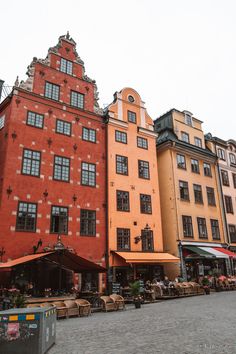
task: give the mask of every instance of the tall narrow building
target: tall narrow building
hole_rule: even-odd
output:
[[[219,187],[219,182],[217,170],[217,156],[206,147],[202,127],[202,122],[187,111],[182,112],[173,109],[155,120],[155,130],[158,134],[157,145],[157,158],[158,166],[164,245],[164,250],[181,257],[181,271],[184,278],[193,278],[213,272],[230,273],[230,260],[223,247],[228,245],[224,228],[221,197]],[[173,277],[179,273],[179,268],[175,265],[169,265],[169,274]]]
[[[156,134],[153,128],[153,121],[148,114],[145,108],[144,103],[137,92],[130,88],[125,88],[115,93],[113,103],[108,106],[107,111],[108,122],[107,127],[108,197],[108,235],[109,281],[117,282],[124,286],[135,278],[146,280],[162,276],[165,270],[163,266],[170,261],[178,264],[178,258],[163,252],[162,228],[160,206],[160,199],[158,179],[158,167],[156,159]]]

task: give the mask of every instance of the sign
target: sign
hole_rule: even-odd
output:
[[[144,281],[143,280],[139,280],[140,286],[140,293],[144,293]]]
[[[115,294],[120,294],[120,283],[114,282],[112,284],[112,293]]]

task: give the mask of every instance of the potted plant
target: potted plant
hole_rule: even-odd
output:
[[[202,281],[202,285],[206,295],[209,295],[210,293],[210,283],[207,277],[204,277]]]
[[[133,301],[135,305],[135,308],[140,308],[141,306],[141,302],[140,287],[140,283],[139,281],[135,281],[135,282],[129,284],[130,288],[130,292],[132,297],[133,297]]]

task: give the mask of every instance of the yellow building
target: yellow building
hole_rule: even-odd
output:
[[[151,280],[155,277],[163,276],[163,263],[170,262],[179,262],[177,258],[163,252],[162,227],[160,209],[160,201],[158,181],[158,171],[156,157],[156,134],[153,127],[153,121],[148,114],[138,93],[130,88],[126,88],[114,94],[114,102],[107,107],[107,143],[108,197],[108,242],[109,272],[108,281],[117,282],[122,285],[126,285],[135,278],[146,280]]]
[[[174,264],[168,266],[168,275],[174,277],[181,271],[184,278],[193,278],[213,272],[229,273],[230,262],[229,257],[225,252],[225,232],[223,222],[222,204],[221,200],[217,170],[217,156],[206,147],[202,127],[202,122],[196,118],[188,111],[181,112],[173,109],[155,120],[155,130],[158,134],[157,145],[157,158],[159,178],[160,195],[163,231],[164,243],[164,251],[181,257],[181,270]]]

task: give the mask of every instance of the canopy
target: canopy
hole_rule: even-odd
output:
[[[232,252],[231,251],[224,248],[214,247],[214,249],[227,255],[232,258],[236,258],[236,253]]]
[[[199,257],[206,258],[216,258],[214,257],[216,256],[211,253],[207,252],[207,250],[205,250],[205,247],[201,247],[193,246],[186,245],[185,247],[184,245],[184,249],[186,249],[194,253]],[[189,255],[185,258],[191,258],[191,255]]]
[[[216,257],[217,258],[229,258],[229,256],[222,252],[215,249],[216,248],[206,247],[198,247],[203,250],[204,250],[209,253]]]
[[[179,262],[179,258],[172,255],[168,253],[164,253],[150,252],[151,253],[145,252],[113,252],[116,254],[121,257],[128,263],[166,263]]]

